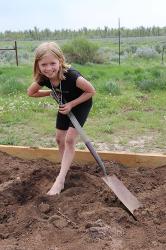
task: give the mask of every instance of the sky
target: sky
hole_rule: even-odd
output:
[[[0,0],[0,32],[3,32],[7,30],[14,31],[22,31],[32,29],[36,27],[40,30],[47,28],[53,31],[56,30],[66,29],[77,30],[86,27],[90,29],[103,28],[106,26],[110,28],[118,28],[118,21],[120,18],[120,26],[127,28],[134,28],[142,26],[147,27],[157,26],[162,27],[166,26],[166,0],[16,0],[10,1],[4,0]]]

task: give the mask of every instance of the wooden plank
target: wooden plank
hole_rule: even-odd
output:
[[[0,145],[0,150],[1,152],[5,152],[13,156],[19,157],[20,158],[29,160],[38,159],[44,159],[49,160],[53,162],[59,162],[59,157],[58,150],[54,148],[46,148],[30,147],[12,146],[4,145]]]
[[[98,151],[99,154],[103,161],[114,161],[129,167],[151,167],[155,168],[156,167],[160,167],[166,165],[166,155],[162,154],[131,153],[127,152],[123,152],[103,151]],[[16,156],[25,159],[44,159],[49,160],[56,163],[59,162],[59,156],[58,149],[54,148],[44,148],[28,147],[14,146],[4,145],[0,145],[0,151],[5,152],[13,156]],[[95,161],[89,151],[85,150],[76,150],[75,159],[74,157],[74,162],[79,164],[94,163]]]

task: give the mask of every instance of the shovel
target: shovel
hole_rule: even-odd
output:
[[[109,176],[107,174],[106,169],[103,162],[98,154],[95,150],[92,144],[87,137],[83,130],[81,126],[72,112],[70,111],[67,115],[75,128],[83,141],[98,164],[102,169],[104,174],[104,177],[102,177],[103,181],[108,185],[118,198],[133,215],[134,211],[134,210],[138,209],[141,205],[141,204],[137,199],[126,187],[115,175]],[[59,104],[59,100],[57,97],[56,93],[53,88],[53,92],[52,90],[51,95]]]

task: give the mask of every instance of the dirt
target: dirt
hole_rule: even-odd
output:
[[[72,165],[66,180],[65,188],[61,194],[56,196],[47,196],[46,193],[53,183],[59,171],[60,166],[45,160],[38,160],[28,161],[7,155],[7,154],[0,152],[0,250],[93,250],[111,250],[132,249],[157,250],[166,249],[166,173],[166,166],[154,169],[150,168],[128,168],[113,162],[105,162],[107,170],[110,174],[116,174],[119,179],[121,179],[131,192],[142,202],[143,206],[135,212],[133,217],[124,206],[101,179],[102,173],[97,164],[91,165]]]

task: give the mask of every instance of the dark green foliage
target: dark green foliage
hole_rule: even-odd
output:
[[[95,63],[97,60],[97,53],[98,47],[96,44],[89,41],[83,38],[79,38],[72,40],[70,43],[63,45],[62,49],[68,61],[73,63],[84,64],[88,62],[90,62]]]

